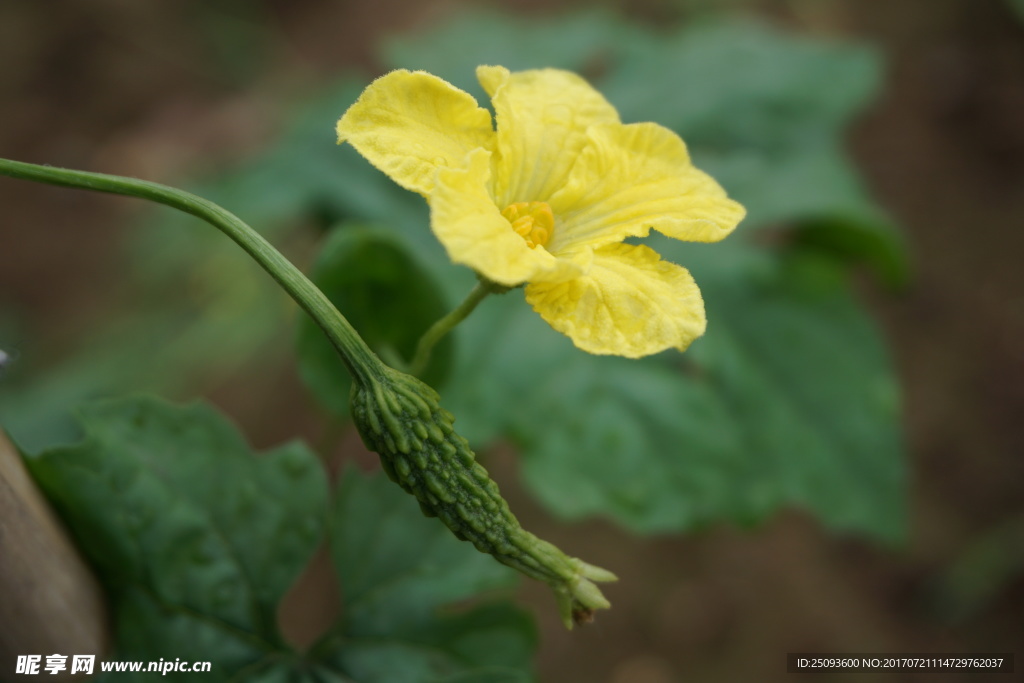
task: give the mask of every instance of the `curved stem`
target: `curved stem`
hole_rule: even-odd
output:
[[[436,322],[423,334],[419,341],[413,358],[409,366],[409,373],[418,377],[425,370],[434,347],[444,336],[469,315],[484,298],[494,291],[491,284],[481,279],[461,304]]]
[[[169,206],[204,220],[224,233],[244,250],[274,279],[323,330],[339,353],[354,380],[366,384],[383,372],[383,364],[326,296],[293,264],[252,228],[235,216],[215,203],[179,189],[151,182],[111,175],[50,167],[4,159],[0,159],[0,175],[66,187],[137,197]]]

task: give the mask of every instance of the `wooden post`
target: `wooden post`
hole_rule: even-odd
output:
[[[0,680],[14,680],[18,655],[42,655],[39,674],[25,679],[65,680],[70,678],[72,655],[96,655],[96,672],[108,642],[105,597],[87,565],[78,554],[63,528],[28,474],[17,451],[0,429]],[[47,655],[67,655],[66,668],[61,674],[51,675],[44,670]]]

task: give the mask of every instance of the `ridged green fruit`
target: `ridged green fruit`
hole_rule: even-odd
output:
[[[366,446],[379,454],[384,469],[389,477],[417,499],[425,515],[439,517],[459,539],[471,542],[477,549],[531,577],[549,584],[555,592],[566,627],[592,620],[594,610],[611,606],[593,581],[615,581],[612,573],[568,556],[556,547],[523,529],[484,467],[478,463],[467,441],[454,430],[452,414],[440,407],[438,393],[413,376],[387,368],[378,377],[353,385],[351,414]]]

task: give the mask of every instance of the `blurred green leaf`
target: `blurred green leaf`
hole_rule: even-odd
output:
[[[217,2],[191,3],[186,6],[190,21],[203,41],[203,46],[208,57],[205,61],[210,71],[216,71],[228,84],[239,84],[248,83],[266,70],[267,58],[270,52],[272,33],[266,28],[271,25],[272,19],[264,2],[248,0],[221,0]]]
[[[828,42],[783,33],[752,22],[696,24],[676,33],[626,43],[622,60],[602,84],[605,94],[617,105],[625,120],[653,120],[679,132],[688,143],[698,166],[712,174],[749,211],[740,235],[760,226],[790,223],[814,233],[813,238],[820,247],[836,247],[838,253],[867,261],[887,280],[896,284],[906,278],[904,247],[892,223],[867,195],[842,149],[842,137],[851,120],[877,96],[881,80],[879,55],[863,45]]]
[[[868,264],[888,287],[898,289],[908,284],[912,275],[904,240],[888,220],[866,205],[847,214],[840,211],[803,220],[794,240],[798,246],[812,249],[832,258],[838,262]],[[875,215],[878,220],[870,220],[870,215]]]
[[[779,152],[837,135],[877,93],[880,73],[879,55],[866,46],[820,40],[783,32],[759,23],[740,21],[691,24],[684,29],[665,34],[649,33],[624,45],[622,61],[603,80],[602,89],[612,95],[625,120],[654,120],[700,140],[703,145],[717,144],[730,148],[749,146]]]
[[[436,680],[436,683],[531,683],[534,679],[528,674],[524,672],[506,671],[493,670],[491,671],[483,671],[460,674]]]
[[[749,511],[756,516],[777,505],[791,504],[812,510],[831,528],[863,532],[888,541],[900,541],[906,533],[906,468],[900,423],[900,397],[895,375],[880,332],[852,295],[844,271],[832,261],[796,249],[773,259],[769,253],[746,277],[725,276],[694,258],[692,270],[702,287],[711,322],[708,335],[694,349],[693,361],[707,376],[708,386],[720,395],[735,424],[732,432],[741,439],[741,452],[751,460],[747,482]],[[730,256],[722,249],[718,258]]]
[[[442,525],[423,516],[415,501],[381,475],[367,476],[350,469],[345,475],[337,496],[330,550],[344,590],[345,617],[335,635],[317,647],[323,658],[350,678],[365,683],[419,683],[423,681],[526,681],[536,637],[531,620],[521,611],[507,604],[490,604],[462,610],[445,606],[497,589],[506,589],[515,584],[516,574],[467,544],[458,542]]]
[[[1018,515],[1001,521],[992,528],[985,530],[958,552],[956,556],[932,578],[923,594],[930,612],[946,623],[962,623],[976,617],[982,612],[996,605],[1005,604],[1014,584],[1024,576],[1024,515]]]
[[[241,671],[271,666],[285,648],[276,627],[276,604],[308,561],[324,532],[327,486],[317,458],[299,444],[289,444],[255,458],[234,427],[205,405],[175,407],[153,398],[135,398],[91,404],[80,412],[86,439],[77,445],[51,450],[27,460],[35,479],[65,521],[81,549],[94,566],[110,596],[117,658],[145,660],[210,660],[215,666],[211,680],[227,680]],[[166,680],[189,680],[186,674],[169,674]]]
[[[430,276],[406,250],[403,242],[389,236],[385,231],[346,225],[333,231],[322,248],[313,267],[312,279],[342,312],[369,345],[385,358],[397,355],[404,362],[411,360],[420,337],[431,324],[448,312],[444,299]],[[297,344],[300,374],[304,382],[324,407],[338,415],[347,413],[351,384],[350,377],[333,346],[312,320],[305,316],[300,320]],[[451,366],[454,341],[449,337],[437,344],[423,379],[436,387],[443,382]]]
[[[462,355],[444,397],[446,406],[459,417],[459,430],[479,446],[504,436],[522,445],[525,483],[550,509],[567,519],[603,514],[638,532],[682,531],[720,520],[755,523],[786,505],[810,510],[828,526],[893,540],[905,533],[905,476],[898,422],[898,401],[892,373],[879,335],[847,291],[845,277],[835,264],[806,255],[782,259],[739,242],[689,246],[694,273],[705,297],[710,322],[708,334],[682,356],[673,351],[640,361],[585,355],[544,324],[515,293],[493,302],[463,325]]]
[[[1010,7],[1017,15],[1024,22],[1024,0],[1007,0],[1007,3]]]
[[[623,21],[612,13],[598,10],[577,12],[541,19],[481,11],[462,13],[430,30],[396,37],[384,42],[379,51],[382,60],[388,67],[428,71],[471,93],[484,103],[489,101],[475,79],[475,67],[482,64],[501,65],[513,70],[550,67],[567,69],[592,76],[598,75],[615,56],[621,44],[642,39],[642,33],[638,27]]]
[[[414,500],[381,476],[346,474],[336,501],[331,543],[346,601],[344,617],[328,638],[306,656],[295,652],[283,642],[276,625],[278,602],[308,561],[325,530],[328,508],[326,478],[314,455],[297,443],[254,457],[234,427],[204,404],[176,407],[151,397],[93,403],[80,412],[85,439],[77,445],[54,449],[27,459],[31,472],[94,567],[111,599],[116,659],[212,661],[211,681],[342,681],[360,683],[442,680],[520,681],[526,678],[536,638],[529,616],[501,602],[459,610],[448,605],[515,584],[515,573],[453,538],[443,526],[423,517]],[[149,680],[145,675],[117,674],[117,680]],[[190,675],[169,673],[166,680],[190,680]]]

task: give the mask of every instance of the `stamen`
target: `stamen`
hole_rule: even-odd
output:
[[[554,228],[554,218],[550,206],[545,202],[519,202],[509,205],[500,213],[508,220],[513,231],[522,237],[530,248],[546,245],[550,239]]]

